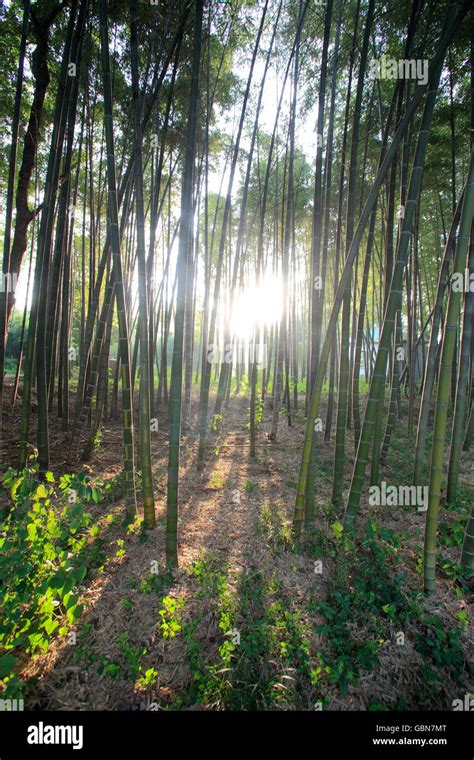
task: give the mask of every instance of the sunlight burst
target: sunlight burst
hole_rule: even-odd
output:
[[[269,326],[278,322],[280,318],[282,309],[282,279],[272,274],[263,276],[259,285],[250,286],[242,290],[237,294],[233,306],[231,318],[231,327],[234,334],[243,339],[247,340],[251,339],[257,326]]]

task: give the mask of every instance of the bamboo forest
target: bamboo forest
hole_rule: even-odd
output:
[[[137,715],[173,712],[310,712],[317,732],[321,714],[455,712],[474,711],[474,131],[474,47],[471,3],[466,0],[4,0],[0,5],[0,235],[3,245],[0,306],[0,713],[69,712],[118,711]],[[27,743],[54,743],[54,725],[39,724]]]

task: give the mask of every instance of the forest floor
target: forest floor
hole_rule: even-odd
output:
[[[441,510],[438,591],[427,600],[422,596],[422,546],[425,515],[414,508],[369,506],[366,497],[360,514],[358,540],[349,543],[340,537],[341,512],[331,505],[334,441],[319,443],[315,526],[296,547],[291,540],[291,522],[304,430],[302,409],[293,419],[291,428],[281,416],[277,442],[268,441],[269,410],[258,430],[257,461],[249,461],[248,398],[232,395],[220,432],[212,434],[204,473],[196,470],[197,440],[193,434],[183,438],[180,475],[179,569],[171,574],[164,565],[168,426],[162,416],[152,437],[157,529],[145,534],[139,522],[123,526],[124,505],[120,490],[121,450],[120,420],[106,422],[99,445],[88,464],[73,468],[89,473],[104,496],[86,506],[99,526],[97,560],[91,561],[80,589],[85,608],[71,635],[53,637],[46,653],[24,658],[21,671],[27,709],[64,710],[210,709],[309,710],[386,710],[453,709],[453,701],[474,690],[472,667],[474,648],[472,592],[456,568],[468,507],[474,496],[474,466],[468,454],[463,455],[459,502]],[[413,443],[406,434],[406,418],[402,415],[381,477],[389,483],[410,484]],[[54,475],[66,471],[64,434],[59,427],[51,429],[51,459]],[[8,450],[15,452],[20,405],[4,419]],[[347,433],[345,474],[350,473],[354,451],[352,430]],[[193,431],[198,404],[193,398]],[[113,486],[104,492],[105,481]]]

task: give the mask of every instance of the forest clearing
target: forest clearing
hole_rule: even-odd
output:
[[[474,331],[474,152],[474,94],[472,12],[469,2],[369,0],[43,0],[7,0],[0,10],[2,152],[0,156],[2,267],[0,299],[0,727],[28,725],[3,722],[3,713],[76,713],[272,712],[375,713],[397,716],[468,712],[474,709]],[[65,743],[42,725],[29,733],[24,745]]]

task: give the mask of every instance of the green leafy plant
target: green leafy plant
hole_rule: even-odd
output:
[[[209,488],[212,490],[221,490],[224,488],[225,482],[224,478],[219,472],[215,471],[212,475],[209,484]]]
[[[184,600],[181,598],[174,598],[166,595],[162,600],[163,607],[159,612],[160,620],[159,625],[163,638],[168,639],[174,638],[181,630],[181,613],[184,607]]]
[[[138,678],[136,684],[139,687],[147,689],[152,687],[156,684],[158,676],[158,671],[154,668],[150,668],[145,671],[145,673]]]
[[[38,467],[34,462],[19,473],[10,468],[2,477],[2,486],[9,494],[11,501],[10,507],[0,521],[0,581],[2,586],[0,644],[5,653],[0,661],[2,686],[5,696],[16,696],[22,687],[14,672],[19,653],[33,654],[46,651],[53,636],[65,634],[79,619],[84,609],[80,594],[83,582],[91,568],[102,561],[102,541],[96,538],[92,516],[79,502],[63,504],[61,493],[57,494],[54,489],[55,479],[52,473],[47,473],[43,482],[38,480]]]

